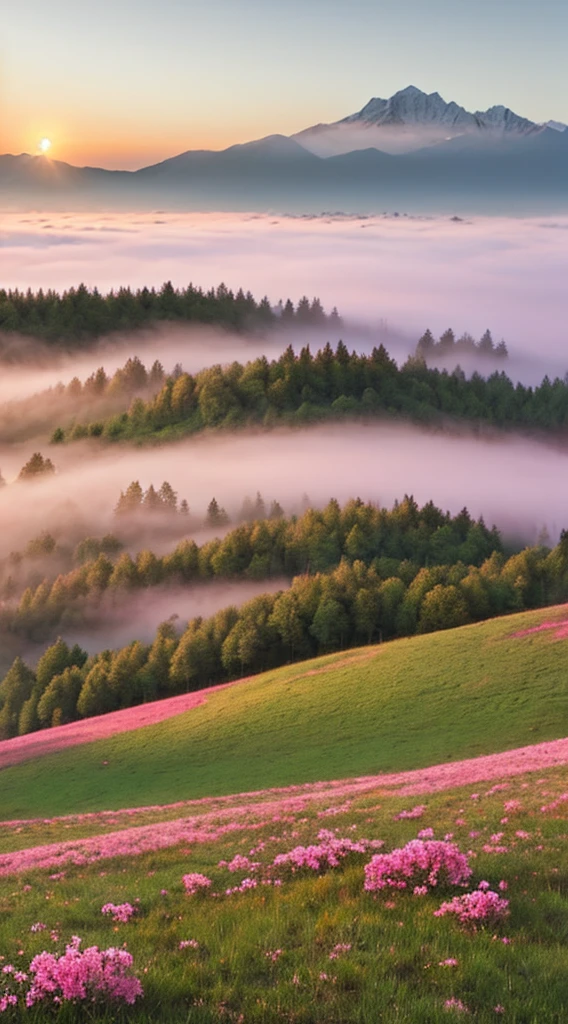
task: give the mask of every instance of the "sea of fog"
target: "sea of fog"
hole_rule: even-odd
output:
[[[471,513],[499,526],[506,533],[532,542],[545,524],[553,540],[568,523],[568,479],[565,454],[548,446],[513,436],[483,440],[464,434],[458,437],[402,425],[345,423],[294,430],[277,429],[269,432],[202,435],[164,447],[97,446],[82,442],[50,449],[58,473],[28,485],[14,481],[17,471],[32,450],[24,445],[0,453],[0,464],[9,484],[0,491],[0,557],[19,547],[42,529],[60,527],[65,518],[83,520],[85,533],[101,534],[113,528],[112,512],[120,492],[135,478],[144,488],[167,479],[182,498],[186,498],[195,517],[202,518],[213,495],[233,517],[238,513],[244,497],[260,491],[267,502],[277,499],[286,511],[299,510],[306,495],[313,504],[323,505],[333,496],[342,502],[355,495],[388,506],[408,492],[421,503],[431,500],[456,514],[465,504]]]
[[[503,218],[448,219],[395,216],[355,217],[334,216],[300,217],[235,214],[44,215],[4,214],[0,236],[0,280],[3,287],[64,289],[83,281],[104,291],[124,285],[159,287],[165,279],[180,287],[190,281],[207,289],[224,281],[229,287],[249,289],[259,298],[266,294],[273,300],[318,295],[328,310],[335,305],[353,327],[342,332],[346,343],[365,350],[382,340],[398,360],[405,358],[427,326],[437,335],[451,325],[457,336],[467,330],[477,338],[489,327],[496,341],[505,338],[511,357],[505,368],[512,377],[535,384],[546,374],[564,376],[568,368],[567,326],[568,320],[568,218],[511,219]],[[191,372],[211,363],[245,358],[259,350],[259,340],[231,339],[218,332],[178,332],[158,331],[154,337],[114,338],[111,348],[54,370],[46,367],[23,389],[17,373],[8,373],[0,387],[0,398],[26,393],[77,373],[84,377],[103,361],[109,372],[137,351],[148,361],[160,358],[168,370],[178,360]],[[265,342],[267,353],[276,354],[288,338]]]
[[[318,295],[328,311],[335,305],[346,320],[341,336],[349,346],[365,352],[381,341],[401,364],[427,326],[437,335],[451,325],[457,336],[466,330],[477,338],[489,327],[495,340],[506,339],[511,358],[501,365],[512,378],[529,384],[567,372],[568,274],[568,219],[439,219],[395,217],[293,217],[230,214],[74,215],[41,216],[32,213],[4,215],[0,235],[0,282],[3,287],[62,290],[82,281],[103,291],[123,285],[159,287],[165,279],[180,287],[190,282],[207,289],[222,282],[273,300]],[[51,530],[63,545],[88,534],[100,536],[118,526],[112,514],[120,493],[134,479],[145,489],[168,480],[191,507],[186,533],[202,543],[213,535],[202,526],[206,508],[213,495],[235,521],[245,497],[261,492],[267,504],[277,499],[287,513],[301,511],[307,501],[322,507],[332,496],[343,502],[356,495],[388,507],[407,493],[456,513],[464,506],[517,541],[534,542],[544,526],[554,542],[568,523],[568,478],[564,451],[513,434],[480,438],[463,430],[456,436],[409,426],[374,422],[202,435],[162,447],[105,446],[96,442],[50,447],[46,438],[0,446],[0,470],[8,485],[0,489],[0,558],[22,548],[42,530]],[[89,351],[56,356],[46,346],[21,338],[13,343],[27,346],[26,364],[1,367],[0,402],[28,396],[74,376],[84,379],[102,364],[109,374],[135,354],[148,365],[158,358],[169,372],[178,361],[190,373],[212,364],[279,354],[286,345],[337,343],[328,332],[238,336],[213,328],[162,325],[154,330],[113,336]],[[157,588],[102,604],[94,619],[66,636],[93,651],[151,637],[158,623],[174,614],[184,621],[286,584],[283,580],[188,588]],[[180,520],[170,529],[147,523],[131,527],[126,547],[133,553],[147,546],[162,554],[175,546],[186,528]],[[54,460],[57,473],[28,485],[16,481],[21,466],[39,449]],[[40,653],[32,643],[26,655],[34,660]],[[4,651],[6,666],[16,652]]]

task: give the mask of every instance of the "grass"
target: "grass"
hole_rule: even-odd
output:
[[[64,1006],[57,1019],[72,1024],[90,1020],[108,1024],[220,1024],[276,1024],[284,1021],[296,1024],[440,1024],[469,1018],[484,1024],[502,1019],[510,1024],[560,1024],[568,1017],[568,840],[563,805],[551,813],[540,810],[568,789],[568,768],[512,778],[502,786],[476,786],[480,798],[471,800],[473,786],[417,799],[427,806],[420,820],[399,820],[394,816],[418,801],[373,791],[343,804],[340,811],[326,803],[264,816],[260,807],[245,820],[245,828],[204,842],[153,853],[66,868],[64,877],[51,879],[49,869],[0,879],[0,956],[22,968],[43,948],[61,951],[74,933],[102,948],[126,944],[144,988],[144,999],[129,1009]],[[277,853],[314,840],[322,827],[336,829],[338,835],[384,839],[386,850],[405,844],[423,827],[433,828],[438,839],[451,832],[462,850],[472,850],[473,888],[484,878],[494,888],[505,878],[511,913],[503,926],[466,933],[450,918],[434,918],[434,911],[449,893],[434,891],[423,897],[392,891],[374,896],[363,891],[363,866],[370,855],[359,856],[322,875],[283,876],[282,888],[265,887],[232,896],[186,896],[181,881],[184,872],[199,871],[210,877],[217,892],[241,881],[244,872],[231,875],[218,861],[252,851],[265,869]],[[100,911],[106,901],[135,903],[138,911],[128,924],[116,925]],[[42,1006],[31,1012],[17,1010],[6,1020],[40,1022],[52,1017]],[[483,848],[498,831],[507,853],[486,853]],[[53,837],[67,839],[65,822],[52,822]],[[448,999],[459,999],[469,1013],[444,1008]],[[330,953],[338,942],[352,947],[331,961]],[[198,949],[179,949],[180,940],[197,939]],[[503,806],[513,798],[521,803],[512,813]],[[47,926],[41,933],[29,931],[36,921]],[[265,954],[282,950],[275,961]],[[457,960],[454,966],[442,965],[449,958]]]
[[[163,723],[54,754],[3,770],[1,809],[2,819],[41,817],[94,810],[167,803],[194,797],[219,795],[295,783],[416,768],[502,750],[568,735],[568,677],[566,671],[566,644],[549,631],[514,638],[514,633],[553,618],[566,618],[566,608],[542,610],[335,655],[269,672],[209,696],[204,705]]]

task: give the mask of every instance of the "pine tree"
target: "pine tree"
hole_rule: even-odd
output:
[[[41,476],[53,474],[55,472],[55,468],[52,462],[49,458],[44,458],[40,452],[35,452],[30,458],[26,464],[22,468],[19,473],[18,480],[26,481],[33,480]]]
[[[224,508],[219,505],[215,497],[213,497],[207,509],[206,521],[206,525],[215,527],[224,525],[229,522],[229,518]]]

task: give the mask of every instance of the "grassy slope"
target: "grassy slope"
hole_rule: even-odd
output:
[[[60,1016],[68,1024],[165,1024],[368,1024],[446,1024],[463,1019],[485,1024],[501,1020],[514,1024],[564,1024],[568,1018],[568,847],[564,805],[543,814],[541,807],[567,791],[568,771],[565,767],[508,780],[504,786],[483,785],[417,798],[427,806],[420,820],[397,820],[394,815],[417,801],[375,792],[355,798],[331,816],[317,817],[330,801],[266,816],[261,810],[241,821],[241,829],[165,851],[65,867],[64,875],[53,877],[53,866],[0,880],[0,953],[21,969],[43,948],[61,952],[73,933],[81,936],[84,948],[96,942],[101,948],[127,944],[144,987],[144,999],[126,1011],[66,1006]],[[438,839],[450,831],[461,850],[473,850],[471,888],[485,878],[495,890],[500,879],[507,879],[511,914],[504,924],[466,933],[451,919],[433,917],[442,900],[463,890],[437,889],[422,897],[390,890],[376,897],[363,891],[365,854],[318,878],[307,872],[284,878],[281,888],[266,887],[227,897],[189,897],[183,892],[182,875],[189,871],[205,872],[218,893],[242,881],[244,869],[232,875],[218,863],[254,848],[264,871],[277,854],[314,841],[322,826],[339,830],[337,835],[384,839],[386,851],[409,841],[424,827],[433,828]],[[100,913],[103,903],[134,902],[137,912],[129,923],[117,925]],[[54,1019],[42,1006],[6,1015],[12,1024]],[[497,831],[508,853],[495,854],[483,849]],[[448,998],[461,999],[470,1013],[448,1012],[443,1005]],[[337,942],[351,946],[336,961],[329,958]],[[197,939],[198,949],[179,949],[180,940]],[[68,839],[67,822],[56,822],[59,839]],[[48,931],[32,933],[33,922],[42,922]],[[282,950],[275,963],[267,953]],[[19,841],[19,828],[8,830]],[[504,807],[513,798],[515,811]]]
[[[267,673],[211,696],[205,705],[161,724],[66,751],[2,771],[1,817],[6,819],[167,802],[190,797],[252,790],[268,786],[420,767],[568,735],[568,675],[566,671],[566,641],[556,640],[550,631],[516,639],[514,632],[553,618],[566,618],[566,609],[546,609],[333,656]]]

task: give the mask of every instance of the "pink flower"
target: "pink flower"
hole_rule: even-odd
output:
[[[127,923],[135,912],[135,908],[131,904],[127,902],[117,905],[109,902],[101,908],[101,913],[104,915],[112,914],[113,921],[119,923]]]
[[[62,955],[51,954],[44,951],[34,958],[30,965],[30,972],[34,977],[26,996],[26,1006],[30,1008],[39,1002],[47,1000],[57,1005],[64,1001],[87,1000],[91,1003],[101,1000],[108,1000],[133,1004],[143,993],[139,980],[131,973],[133,961],[131,954],[125,949],[110,948],[101,952],[96,945],[80,951],[81,939],[75,936]]]
[[[417,839],[410,842],[404,847],[393,850],[390,854],[376,854],[365,867],[365,891],[376,891],[386,888],[406,889],[411,884],[415,887],[425,886],[433,887],[440,883],[459,885],[468,880],[472,872],[466,855],[462,854],[456,844],[442,841]]]
[[[454,967],[458,965],[458,960],[455,958],[448,958],[439,962],[439,966]]]
[[[452,997],[452,998],[445,1001],[444,1005],[444,1009],[448,1011],[455,1011],[455,1012],[468,1014],[470,1012],[466,1005],[460,1000]]]
[[[266,958],[271,960],[271,962],[276,963],[281,956],[283,952],[281,948],[275,950],[266,952],[265,955]]]
[[[329,954],[329,959],[332,960],[338,959],[341,955],[350,951],[352,947],[350,943],[338,943]]]
[[[433,915],[439,917],[454,913],[461,924],[471,927],[475,930],[477,924],[489,924],[494,925],[502,921],[509,913],[509,901],[502,898],[496,893],[489,889],[479,890],[455,897],[450,901],[442,903],[439,909]]]
[[[180,950],[188,948],[196,949],[199,948],[199,942],[193,938],[188,940],[181,940],[178,947]]]
[[[404,810],[400,812],[394,816],[395,820],[416,819],[422,817],[426,807],[425,805],[418,805],[413,808],[409,811]]]
[[[320,873],[330,868],[338,867],[341,861],[351,854],[363,854],[372,849],[380,848],[385,844],[380,840],[370,840],[360,839],[356,841],[348,838],[338,838],[333,832],[323,829],[318,834],[318,843],[306,847],[299,845],[289,852],[277,855],[273,862],[273,867],[289,867],[293,874],[300,870],[306,869]]]
[[[210,888],[212,884],[211,879],[197,872],[184,875],[182,879],[186,891],[189,895],[193,895],[198,892],[202,892]]]

